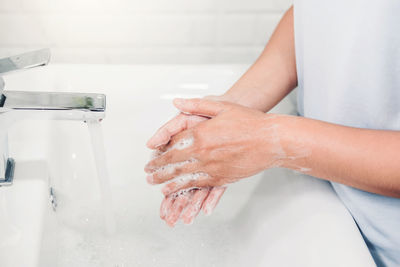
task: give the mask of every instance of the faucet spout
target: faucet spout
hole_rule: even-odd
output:
[[[102,94],[80,93],[50,92],[36,92],[14,91],[4,91],[0,99],[0,107],[2,108],[18,110],[76,110],[98,112],[104,112],[106,107],[106,96]]]
[[[13,91],[4,91],[0,98],[0,121],[1,127],[0,131],[5,131],[16,121],[28,119],[68,120],[77,120],[84,121],[95,120],[100,121],[105,117],[106,105],[106,96],[102,94],[84,93],[69,93],[47,92],[35,92]]]
[[[48,92],[38,92],[10,91],[4,90],[4,82],[2,75],[11,72],[47,65],[50,58],[50,51],[47,49],[40,50],[14,56],[8,58],[0,59],[0,186],[12,184],[13,174],[15,166],[14,161],[8,154],[8,149],[7,130],[16,121],[27,119],[73,120],[85,121],[100,121],[105,117],[106,105],[106,96],[102,94],[80,93]]]

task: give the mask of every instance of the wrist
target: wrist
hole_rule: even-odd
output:
[[[221,101],[228,102],[232,103],[239,104],[234,98],[226,93],[225,94],[219,95],[209,95],[204,97],[204,99],[212,100],[217,101]]]
[[[309,134],[306,133],[307,130],[304,126],[304,118],[302,117],[287,115],[272,115],[276,116],[277,130],[277,134],[282,153],[280,160],[280,166],[286,168],[301,171],[306,171],[308,166],[307,159],[311,153],[311,149],[305,137]]]
[[[219,101],[224,101],[229,102],[240,105],[250,108],[265,112],[269,111],[274,105],[269,97],[263,94],[261,90],[251,89],[248,89],[239,91],[235,90],[229,90],[218,98],[222,99]]]

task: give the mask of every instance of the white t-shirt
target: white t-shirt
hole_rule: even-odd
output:
[[[294,11],[295,42],[298,80],[298,106],[300,115],[333,123],[362,128],[400,130],[400,0],[338,0],[334,1],[320,0],[295,0]],[[366,192],[340,184],[332,183],[338,195],[354,217],[377,264],[389,266],[400,266],[400,199],[386,197]]]

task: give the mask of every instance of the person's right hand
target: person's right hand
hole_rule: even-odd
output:
[[[213,188],[201,188],[170,195],[165,197],[161,204],[160,213],[160,217],[170,226],[174,226],[180,217],[185,224],[191,224],[202,208],[202,210],[207,215],[211,214],[227,187],[215,187]],[[208,119],[205,117],[180,113],[178,115],[161,127],[147,143],[147,146],[151,149],[156,149],[166,145],[173,136],[185,130],[193,127],[199,123]],[[209,98],[219,98],[217,97],[206,97]]]

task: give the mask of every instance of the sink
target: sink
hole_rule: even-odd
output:
[[[207,217],[200,215],[190,227],[180,224],[170,229],[158,216],[161,197],[160,188],[150,186],[146,183],[143,167],[151,153],[144,146],[146,139],[163,123],[178,112],[171,106],[171,97],[193,97],[222,93],[246,70],[246,65],[194,65],[176,66],[148,65],[144,66],[114,65],[55,65],[45,68],[7,77],[8,90],[24,89],[45,91],[96,92],[107,94],[107,117],[102,123],[111,184],[112,202],[112,212],[116,222],[116,232],[110,233],[105,232],[104,215],[87,125],[79,122],[48,122],[42,126],[30,125],[42,133],[33,132],[37,141],[25,148],[21,146],[22,140],[32,138],[26,130],[28,125],[15,126],[10,134],[10,150],[17,162],[18,177],[12,187],[0,189],[9,190],[7,198],[16,202],[3,211],[16,212],[15,219],[8,224],[3,244],[8,247],[20,238],[36,240],[24,245],[32,247],[29,264],[19,263],[13,266],[175,266],[376,266],[351,216],[336,196],[329,183],[285,169],[273,169],[237,183],[230,185],[213,214]],[[47,172],[33,164],[22,167],[19,160],[31,160],[34,155],[47,163]],[[273,110],[278,113],[294,113],[293,101],[286,100]],[[58,208],[54,212],[48,202],[48,185],[54,188]],[[29,214],[35,214],[35,224],[27,214],[21,215],[29,206]],[[7,259],[17,261],[21,258],[12,253]],[[5,267],[5,257],[0,257],[0,265]],[[49,183],[43,182],[50,176]]]
[[[33,267],[38,265],[45,211],[48,207],[49,191],[48,192],[47,173],[48,171],[46,162],[40,161],[19,161],[15,173],[15,180],[13,185],[0,187],[0,234],[1,238],[0,245],[0,260],[1,266],[8,267],[20,266]]]

